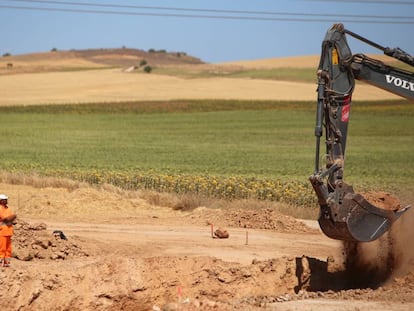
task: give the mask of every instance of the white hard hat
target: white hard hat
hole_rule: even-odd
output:
[[[0,194],[0,200],[6,200],[9,198],[4,194]]]

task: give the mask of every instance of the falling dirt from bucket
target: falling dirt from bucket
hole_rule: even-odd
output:
[[[414,216],[412,211],[408,211],[404,216],[399,219],[392,225],[391,229],[377,240],[370,242],[363,242],[343,241],[343,249],[347,283],[348,288],[377,288],[382,285],[393,276],[406,270],[412,260],[414,260],[414,248],[412,243],[408,240],[414,236]],[[382,209],[389,210],[397,210],[401,208],[400,201],[394,196],[385,192],[370,192],[363,194],[364,198],[374,205]]]

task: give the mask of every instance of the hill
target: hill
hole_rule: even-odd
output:
[[[138,49],[124,48],[102,49],[95,49],[43,52],[26,54],[11,56],[3,56],[0,60],[0,74],[25,73],[56,71],[68,71],[94,69],[109,67],[124,67],[139,66],[143,61],[151,66],[200,64],[204,63],[200,59],[189,55],[183,52],[168,52],[164,50],[152,50],[146,51]]]
[[[139,65],[140,61],[144,60],[153,65],[172,65],[195,64],[202,64],[203,62],[198,58],[188,55],[184,52],[168,52],[164,50],[155,50],[151,49],[147,51],[137,49],[124,48],[120,49],[95,49],[74,51],[77,57],[99,64],[114,66],[130,66]]]

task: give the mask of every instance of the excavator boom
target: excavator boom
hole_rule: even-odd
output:
[[[320,61],[317,73],[318,77],[316,120],[315,132],[316,144],[315,171],[309,179],[317,196],[320,207],[319,223],[322,230],[328,237],[341,240],[366,242],[375,240],[391,228],[392,223],[398,219],[409,207],[386,210],[375,206],[366,200],[362,195],[355,193],[352,187],[343,181],[346,144],[352,97],[355,85],[355,79],[361,80],[406,98],[414,100],[414,74],[408,71],[388,66],[379,61],[360,54],[353,55],[346,40],[346,34],[350,35],[371,45],[382,50],[386,54],[414,66],[414,58],[400,49],[385,48],[358,35],[345,29],[342,24],[334,24],[327,32],[322,44],[322,49]],[[320,166],[320,151],[322,135],[325,134],[326,153],[325,158],[326,162],[324,166]]]

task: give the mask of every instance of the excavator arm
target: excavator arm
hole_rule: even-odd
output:
[[[342,24],[334,24],[327,32],[323,42],[321,56],[317,74],[318,78],[316,124],[315,128],[316,146],[315,168],[314,173],[309,179],[317,196],[320,207],[320,215],[318,221],[323,232],[329,237],[341,240],[367,242],[377,239],[391,227],[392,223],[408,210],[409,206],[396,210],[387,210],[376,207],[369,202],[360,194],[355,193],[352,187],[343,181],[346,143],[352,98],[355,85],[355,79],[361,80],[391,92],[409,99],[414,99],[414,73],[386,65],[379,61],[360,54],[352,55],[346,39],[346,34],[350,35],[384,51],[388,55],[414,66],[414,61],[412,57],[400,49],[385,48],[345,29]],[[325,133],[325,140],[326,150],[324,167],[320,167],[320,158],[321,140]]]

